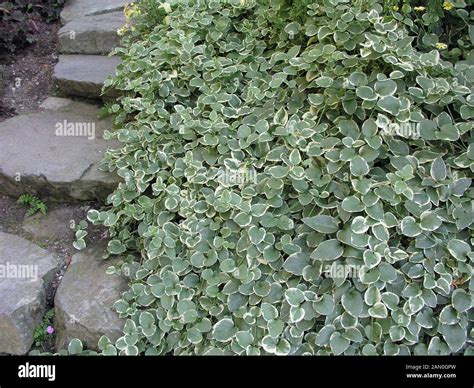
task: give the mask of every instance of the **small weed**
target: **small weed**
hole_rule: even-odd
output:
[[[27,212],[27,216],[31,216],[37,213],[37,212],[41,212],[45,216],[47,211],[47,206],[38,198],[29,194],[24,194],[22,195],[21,195],[17,202],[17,203],[21,205],[28,206],[29,208]]]
[[[50,310],[46,312],[41,323],[36,327],[34,334],[34,340],[35,346],[44,347],[45,343],[49,340],[54,333],[54,329],[52,324],[54,315],[54,309],[50,309]]]
[[[111,108],[113,104],[109,102],[107,103],[105,103],[103,107],[101,107],[97,115],[98,118],[102,120],[103,119],[111,116],[112,114]]]

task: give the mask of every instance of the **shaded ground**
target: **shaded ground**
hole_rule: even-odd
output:
[[[35,23],[37,33],[35,34],[37,41],[31,45],[24,48],[11,55],[6,55],[2,54],[0,57],[0,70],[4,84],[4,88],[3,95],[0,95],[0,122],[16,114],[28,112],[37,109],[44,99],[49,95],[54,94],[52,88],[52,76],[55,65],[58,59],[57,54],[57,33],[60,27],[59,21],[52,23],[48,23],[37,21]]]
[[[18,204],[15,199],[3,196],[0,196],[0,230],[20,236],[53,253],[62,260],[61,270],[58,272],[57,277],[53,283],[54,287],[48,294],[48,304],[52,305],[54,297],[55,290],[63,276],[64,272],[69,264],[73,254],[78,253],[72,245],[75,240],[75,232],[69,227],[73,224],[78,224],[81,220],[85,220],[87,212],[90,208],[98,208],[98,205],[90,203],[85,205],[71,204],[46,204],[48,209],[47,214],[45,215],[38,213],[30,217],[26,216],[28,208]],[[92,225],[89,223],[86,240],[88,244],[94,245],[103,241],[107,240],[107,228]]]
[[[0,230],[9,233],[19,235],[31,241],[37,245],[61,257],[69,257],[76,252],[72,245],[75,239],[74,232],[70,227],[73,220],[76,224],[86,218],[87,211],[91,208],[98,208],[98,205],[91,203],[87,204],[88,205],[47,203],[48,210],[46,215],[38,214],[28,217],[26,215],[28,208],[18,204],[15,199],[8,197],[0,196]],[[106,238],[106,228],[90,225],[87,230],[89,234],[86,239],[88,243],[93,244]],[[52,222],[57,221],[61,221],[62,225],[56,225],[53,229]],[[59,214],[59,217],[51,219],[52,214]]]
[[[98,208],[98,204],[50,204],[46,203],[48,210],[46,215],[38,213],[32,216],[26,216],[28,208],[18,204],[14,198],[0,196],[0,230],[9,233],[20,236],[51,252],[61,259],[61,264],[56,276],[47,292],[47,310],[52,309],[54,305],[54,299],[56,291],[71,261],[72,256],[77,252],[72,245],[75,239],[75,232],[70,227],[73,223],[78,224],[81,220],[85,220],[87,212],[90,208]],[[89,224],[86,240],[88,244],[93,245],[108,239],[107,228]],[[42,345],[42,351],[54,351],[54,336],[50,336]]]

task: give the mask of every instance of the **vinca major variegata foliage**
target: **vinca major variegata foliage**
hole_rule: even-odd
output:
[[[421,40],[410,17],[375,0],[271,0],[183,1],[146,2],[136,7],[137,18],[117,52],[123,60],[116,77],[106,83],[122,95],[111,107],[117,127],[106,135],[122,145],[106,155],[102,168],[120,175],[124,180],[109,198],[109,209],[89,211],[88,221],[110,227],[109,254],[123,256],[121,263],[108,271],[127,276],[131,286],[113,306],[125,321],[124,334],[117,342],[103,337],[99,344],[103,354],[135,354],[342,355],[472,354],[472,276],[474,136],[474,64],[470,37],[473,15],[465,1],[456,2],[449,11],[465,24],[466,45],[453,62],[446,59],[431,34]]]

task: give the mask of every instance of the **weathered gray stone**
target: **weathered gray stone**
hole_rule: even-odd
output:
[[[59,34],[59,52],[63,54],[81,54],[106,55],[110,53],[114,47],[119,46],[120,38],[116,31],[125,25],[125,17],[123,12],[115,12],[111,13],[81,17],[70,22],[60,29]]]
[[[103,14],[123,9],[126,4],[135,2],[138,0],[68,0],[60,15],[62,23],[66,23],[83,16],[90,15]]]
[[[97,349],[97,343],[102,335],[107,335],[113,342],[121,336],[124,323],[113,309],[113,305],[120,297],[121,293],[128,289],[127,280],[116,275],[107,275],[106,270],[114,261],[104,261],[102,257],[105,251],[104,245],[90,248],[73,256],[71,263],[57,291],[55,299],[55,323],[57,336],[56,349],[64,349],[73,338],[78,338],[90,349]]]
[[[1,65],[0,66],[0,97],[3,94],[5,86],[5,81],[4,77],[5,71],[5,66]]]
[[[74,103],[74,101],[66,98],[54,97],[49,97],[44,101],[43,101],[39,108],[43,110],[59,110],[67,107],[73,103]]]
[[[54,71],[53,77],[61,92],[69,96],[77,96],[92,99],[98,99],[102,98],[102,88],[105,81],[108,77],[114,75],[117,67],[121,60],[116,57],[109,57],[97,55],[61,55]],[[117,94],[110,90],[106,97],[111,98]]]
[[[119,181],[117,175],[99,171],[98,167],[108,147],[113,148],[118,144],[114,142],[106,142],[103,138],[103,131],[111,128],[111,121],[107,119],[99,120],[97,116],[98,110],[96,106],[65,99],[51,98],[42,105],[44,111],[37,113],[17,116],[0,123],[0,194],[8,195],[17,197],[25,193],[30,193],[46,199],[61,201],[68,200],[104,200],[115,188]],[[93,136],[71,136],[62,130],[73,126],[76,135],[88,129]]]
[[[64,239],[73,239],[75,231],[70,228],[72,219],[75,223],[81,220],[77,216],[79,206],[75,206],[64,206],[50,210],[49,208],[46,215],[39,213],[25,219],[22,225],[22,229],[36,238],[43,238],[51,240]]]
[[[34,331],[37,325],[41,323],[45,311],[46,301],[46,290],[50,284],[58,268],[59,261],[48,252],[20,237],[0,232],[0,352],[15,355],[25,355],[30,349],[34,340]],[[15,278],[13,272],[16,268],[17,273]]]

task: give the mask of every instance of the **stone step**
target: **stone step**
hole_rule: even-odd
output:
[[[0,123],[0,194],[18,197],[24,193],[28,193],[54,201],[75,201],[104,200],[120,181],[116,174],[99,171],[98,166],[108,147],[114,148],[118,143],[106,142],[103,138],[103,131],[112,127],[110,119],[98,120],[97,115],[99,110],[97,106],[65,99],[51,97],[42,104],[42,112],[17,116]]]
[[[0,308],[0,353],[15,355],[24,355],[28,353],[34,341],[34,330],[42,321],[46,307],[46,291],[54,277],[59,266],[59,260],[43,249],[24,239],[14,235],[0,232],[0,293],[1,297]]]
[[[121,60],[117,57],[109,57],[97,55],[59,55],[59,61],[54,70],[53,77],[61,92],[68,96],[74,96],[83,97],[91,99],[100,99],[101,97],[107,99],[113,98],[116,94],[112,91],[105,96],[101,96],[103,84],[108,77],[114,75],[117,67]]]
[[[62,54],[77,54],[106,55],[110,53],[114,47],[119,46],[120,38],[117,32],[126,22],[123,12],[112,12],[112,13],[88,16],[81,17],[70,22],[61,28],[59,32],[59,52]]]
[[[101,259],[105,252],[105,246],[90,247],[83,251],[76,254],[72,257],[71,263],[57,291],[55,298],[55,326],[57,335],[56,340],[56,350],[65,349],[72,339],[79,338],[88,349],[97,350],[97,343],[102,335],[106,335],[113,343],[121,336],[124,324],[112,306],[128,288],[126,278],[115,275],[106,275],[106,270],[110,265],[114,265],[118,259],[105,260]]]
[[[115,11],[121,10],[126,4],[135,2],[138,0],[68,0],[60,15],[62,23],[66,23],[83,16],[101,14],[109,13]]]

